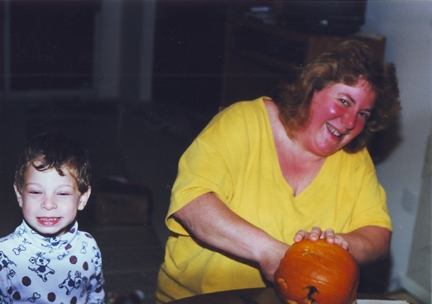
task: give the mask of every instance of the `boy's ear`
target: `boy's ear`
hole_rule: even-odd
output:
[[[22,196],[17,187],[16,183],[14,183],[14,188],[17,199],[18,202],[20,207],[22,207],[23,201]]]
[[[89,186],[87,191],[85,193],[81,194],[78,204],[78,210],[83,210],[85,207],[89,199],[91,192],[91,187]]]

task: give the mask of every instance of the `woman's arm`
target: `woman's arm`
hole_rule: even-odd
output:
[[[208,193],[197,197],[172,215],[192,236],[210,246],[236,256],[241,259],[252,261],[258,263],[262,273],[267,280],[273,282],[274,273],[279,266],[280,261],[283,257],[286,251],[290,246],[273,238],[268,234],[237,215],[212,193]]]
[[[335,237],[340,238],[348,243],[350,253],[353,255],[359,264],[367,264],[380,259],[384,258],[388,255],[390,247],[391,233],[390,229],[383,228],[376,226],[366,226],[345,234],[336,234]]]
[[[305,238],[309,238],[313,241],[319,238],[325,239],[330,243],[336,243],[345,249],[349,250],[359,264],[367,264],[385,257],[388,255],[390,246],[391,235],[391,231],[388,229],[375,226],[366,226],[347,233],[336,233],[336,235],[332,229],[327,229],[326,231],[322,231],[319,227],[313,227],[310,233],[304,230],[300,230],[294,237],[294,241],[297,242]]]

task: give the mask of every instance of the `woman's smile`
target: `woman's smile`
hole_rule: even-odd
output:
[[[328,123],[326,123],[326,125],[328,129],[330,132],[331,133],[335,136],[337,137],[341,137],[342,135],[342,134],[338,132],[335,128]]]

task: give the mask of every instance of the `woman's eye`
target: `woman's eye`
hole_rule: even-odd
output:
[[[369,115],[369,114],[364,112],[360,112],[360,114],[363,118],[367,120],[370,116]]]
[[[341,103],[345,104],[346,106],[348,103],[348,101],[344,99],[340,99]]]

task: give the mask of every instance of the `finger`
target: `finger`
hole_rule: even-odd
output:
[[[335,234],[333,229],[329,228],[323,233],[323,237],[327,242],[328,243],[332,244],[335,243]]]
[[[344,249],[348,251],[349,251],[349,247],[348,243],[344,240],[343,239],[340,243],[340,246]]]
[[[314,226],[311,231],[309,237],[310,240],[314,241],[318,240],[321,236],[322,235],[322,231],[320,227]]]
[[[344,249],[348,251],[349,251],[349,247],[348,242],[343,239],[342,237],[338,236],[336,236],[335,239],[335,243],[342,247]]]
[[[304,239],[307,238],[308,234],[303,228],[302,230],[300,230],[295,234],[294,238],[294,242],[299,242]]]

